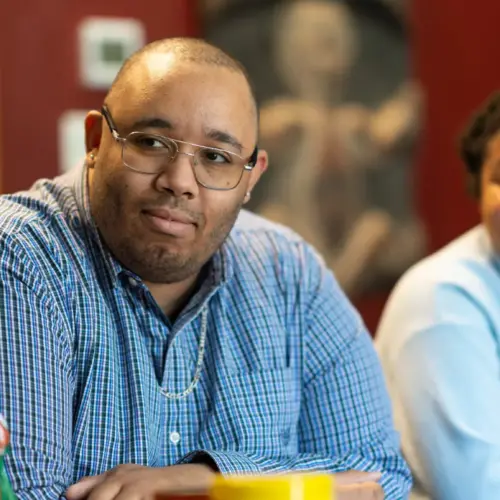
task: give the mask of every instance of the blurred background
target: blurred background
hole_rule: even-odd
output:
[[[373,332],[388,293],[400,275],[411,265],[478,222],[477,209],[466,193],[464,172],[456,153],[457,137],[472,110],[500,85],[500,67],[495,63],[500,44],[497,33],[500,5],[497,1],[459,2],[452,0],[181,0],[138,2],[131,0],[88,0],[84,2],[26,0],[0,3],[0,192],[6,193],[28,188],[37,178],[54,176],[75,166],[84,154],[83,119],[87,110],[100,107],[106,92],[124,58],[150,40],[173,36],[202,36],[222,48],[245,64],[253,81],[261,109],[261,146],[270,152],[270,168],[253,194],[250,209],[295,229],[319,249]]]

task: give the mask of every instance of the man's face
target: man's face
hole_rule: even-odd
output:
[[[489,233],[494,247],[497,253],[500,253],[500,132],[490,140],[487,146],[486,157],[481,174],[481,197],[480,204],[482,219]]]
[[[117,259],[125,266],[147,281],[154,283],[176,283],[194,276],[219,247],[231,230],[247,192],[253,188],[265,166],[265,155],[260,156],[257,165],[252,172],[245,172],[240,183],[234,190],[224,191],[210,190],[199,185],[194,175],[190,156],[180,154],[158,174],[151,175],[134,172],[122,164],[122,145],[114,140],[105,122],[93,112],[87,119],[87,147],[97,158],[90,172],[89,179],[92,213],[102,236]],[[196,144],[219,148],[233,152],[247,159],[251,156],[256,142],[256,117],[248,87],[242,75],[222,67],[196,65],[178,62],[168,55],[152,55],[131,72],[131,76],[110,98],[107,104],[119,133],[122,137],[134,131],[153,133]],[[241,151],[224,139],[224,134],[229,135],[244,147]],[[180,151],[194,153],[193,146],[181,145]]]

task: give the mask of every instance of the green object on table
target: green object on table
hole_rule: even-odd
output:
[[[0,500],[18,500],[12,489],[8,478],[5,472],[4,467],[4,456],[0,454]]]

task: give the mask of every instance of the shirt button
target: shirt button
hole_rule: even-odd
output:
[[[177,445],[180,441],[181,437],[179,433],[177,432],[172,432],[170,435],[170,441],[175,445]]]
[[[131,277],[130,277],[128,281],[129,281],[130,286],[135,287],[138,285],[138,284],[137,280]]]

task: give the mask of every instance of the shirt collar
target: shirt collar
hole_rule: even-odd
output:
[[[142,279],[123,266],[116,260],[103,240],[91,213],[91,208],[88,181],[88,166],[85,161],[80,168],[81,172],[75,176],[74,189],[76,202],[83,225],[92,242],[96,247],[98,251],[98,257],[103,261],[96,264],[102,266],[111,287],[115,287],[124,278],[133,278],[138,281]],[[208,263],[209,267],[208,277],[211,287],[225,284],[231,279],[234,273],[233,257],[230,251],[228,243],[224,242],[220,249],[213,256]]]
[[[479,240],[481,247],[482,251],[486,257],[492,264],[496,271],[496,272],[500,273],[500,254],[496,252],[490,235],[484,223],[483,223],[475,228],[479,235]]]

